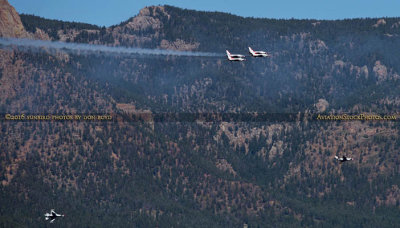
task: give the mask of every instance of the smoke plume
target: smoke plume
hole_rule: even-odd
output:
[[[114,55],[154,55],[177,56],[206,57],[212,57],[221,56],[221,54],[216,53],[202,52],[180,51],[171,50],[151,49],[140,48],[122,47],[114,47],[102,45],[97,45],[77,43],[69,43],[57,41],[32,40],[30,39],[5,38],[0,38],[0,48],[9,47],[17,47],[21,49],[26,50],[38,51],[48,49],[51,51],[57,50],[61,50],[73,54],[87,54],[98,53]]]

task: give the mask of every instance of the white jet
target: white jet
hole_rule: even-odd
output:
[[[268,57],[270,56],[267,52],[263,51],[255,51],[250,47],[248,47],[249,49],[250,54],[254,57]]]
[[[341,162],[341,163],[344,162],[353,160],[353,158],[349,158],[344,155],[343,156],[339,158],[338,156],[335,156],[335,159]]]
[[[60,217],[64,217],[64,215],[59,214],[54,211],[54,209],[51,209],[50,213],[45,213],[45,220],[50,220],[50,223],[53,223],[54,222],[56,218]]]
[[[226,51],[226,55],[227,53],[228,60],[233,61],[243,61],[245,60],[245,56],[243,55],[235,54],[231,54],[227,49]]]

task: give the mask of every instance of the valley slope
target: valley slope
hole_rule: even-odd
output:
[[[105,45],[223,53],[227,48],[234,53],[244,53],[249,46],[270,51],[272,58],[249,58],[245,63],[232,63],[221,57],[133,56],[112,56],[99,53],[75,55],[60,50],[55,53],[45,49],[32,52],[17,47],[0,49],[0,110],[2,114],[129,113],[244,113],[277,114],[283,117],[283,121],[266,120],[261,122],[139,121],[96,122],[82,121],[7,121],[3,118],[0,123],[0,227],[43,227],[43,213],[52,207],[67,215],[53,225],[65,227],[157,227],[240,227],[247,223],[251,227],[325,226],[330,227],[389,227],[400,223],[399,121],[318,121],[311,115],[337,113],[398,113],[400,104],[400,59],[397,54],[400,43],[400,18],[338,20],[334,21],[261,19],[239,17],[225,13],[185,10],[169,6],[153,6],[142,9],[139,14],[117,25],[106,28],[82,23],[51,20],[29,15],[13,15],[20,18],[19,30],[14,31],[15,25],[2,19],[0,34],[4,37],[24,37],[47,40]],[[339,165],[333,158],[335,154],[353,156],[354,161]],[[284,117],[298,113],[312,116],[296,119]]]

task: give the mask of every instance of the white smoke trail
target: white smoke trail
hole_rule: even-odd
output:
[[[208,57],[223,56],[217,53],[202,52],[180,51],[169,50],[153,49],[138,48],[120,47],[113,47],[102,45],[97,45],[77,43],[69,43],[57,41],[31,40],[33,39],[6,38],[0,38],[0,48],[2,48],[1,46],[9,47],[13,47],[13,46],[31,49],[37,49],[44,48],[60,50],[65,51],[69,53],[76,54],[83,54],[94,53],[99,52],[107,54],[143,55],[158,55],[181,56],[204,57]]]

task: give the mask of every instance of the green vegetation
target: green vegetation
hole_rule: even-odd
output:
[[[51,38],[56,40],[60,39],[57,33],[60,30],[64,30],[73,29],[77,30],[90,29],[100,29],[100,27],[93,25],[84,23],[74,22],[63,22],[65,21],[47,19],[40,17],[32,15],[25,14],[21,14],[20,17],[23,24],[26,30],[29,32],[35,33],[36,32],[36,28],[38,28],[48,33]]]

